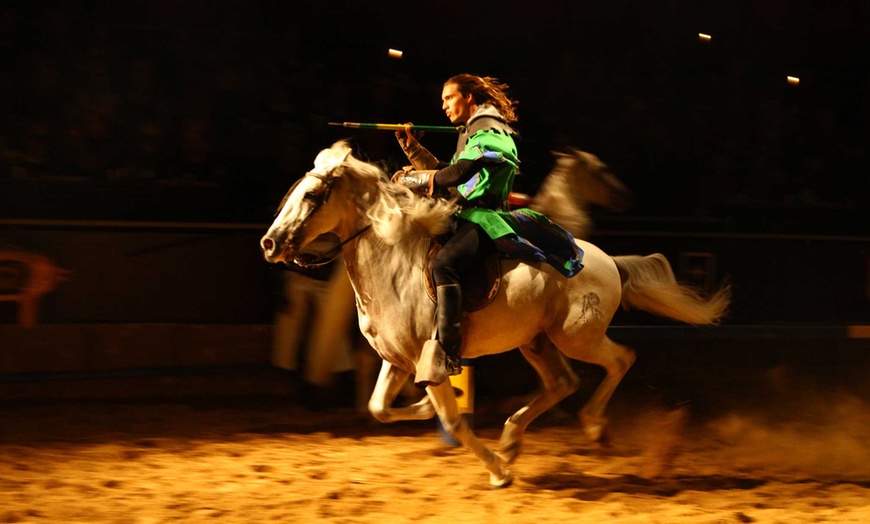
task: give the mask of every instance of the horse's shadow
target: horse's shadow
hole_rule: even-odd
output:
[[[522,478],[524,482],[541,489],[556,491],[574,491],[574,498],[586,501],[597,501],[614,492],[636,495],[646,495],[662,497],[671,497],[685,491],[751,490],[767,483],[769,479],[721,475],[686,475],[664,478],[649,479],[629,474],[611,478],[591,476],[578,472],[566,471]]]
[[[576,471],[561,471],[542,475],[524,477],[523,482],[539,489],[558,491],[573,491],[573,497],[585,501],[597,501],[613,493],[622,493],[636,495],[646,495],[658,497],[673,497],[685,491],[709,492],[727,490],[751,490],[771,482],[782,482],[784,480],[730,475],[683,475],[650,479],[629,474],[611,478],[592,476]],[[809,478],[791,479],[786,483],[813,483],[822,482],[829,485],[850,484],[865,488],[870,487],[870,480],[824,480]]]

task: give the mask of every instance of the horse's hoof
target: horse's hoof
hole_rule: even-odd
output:
[[[588,424],[590,425],[585,425],[583,429],[586,436],[591,442],[600,442],[604,437],[604,426],[600,424]]]
[[[590,442],[606,445],[608,440],[606,419],[586,416],[581,413],[580,418],[582,424],[582,428],[585,435]]]
[[[499,489],[509,487],[512,483],[513,477],[509,470],[505,470],[504,474],[501,478],[492,473],[490,475],[490,484],[493,489]]]

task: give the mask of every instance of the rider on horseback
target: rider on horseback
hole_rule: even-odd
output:
[[[432,196],[436,191],[451,188],[458,192],[461,209],[458,213],[453,233],[436,255],[432,265],[433,276],[436,286],[437,307],[436,316],[437,340],[426,341],[417,368],[416,384],[421,387],[443,383],[447,377],[461,372],[460,350],[462,343],[460,327],[463,313],[460,281],[467,269],[497,250],[495,239],[514,233],[514,229],[496,212],[504,210],[519,164],[513,130],[509,125],[517,120],[515,112],[516,101],[510,99],[505,92],[508,86],[494,78],[460,74],[450,78],[443,85],[442,108],[452,123],[464,126],[459,134],[456,151],[450,163],[442,162],[421,145],[410,129],[395,132],[400,145],[413,166],[396,173],[392,179],[417,193]]]

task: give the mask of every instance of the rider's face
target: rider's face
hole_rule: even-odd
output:
[[[465,124],[473,113],[477,106],[474,102],[471,94],[463,96],[458,89],[457,85],[452,83],[444,85],[442,93],[442,108],[451,122],[455,124]]]

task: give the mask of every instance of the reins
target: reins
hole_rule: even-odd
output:
[[[317,256],[310,262],[303,262],[298,255],[293,261],[297,265],[303,268],[308,269],[318,268],[329,264],[338,258],[344,245],[355,239],[367,231],[371,228],[371,223],[358,231],[343,241],[340,242],[337,246],[322,254]]]
[[[371,223],[364,227],[346,239],[342,241],[335,247],[322,254],[316,256],[309,262],[304,261],[298,256],[294,258],[293,263],[305,269],[312,269],[322,267],[331,263],[338,258],[341,253],[343,246],[357,238],[363,234],[371,228]],[[331,173],[325,174],[308,171],[304,176],[311,176],[322,180],[326,185],[327,189],[323,199],[318,202],[308,214],[302,222],[306,222],[327,202],[332,190],[332,185],[335,177]],[[290,193],[293,188],[291,187]]]

